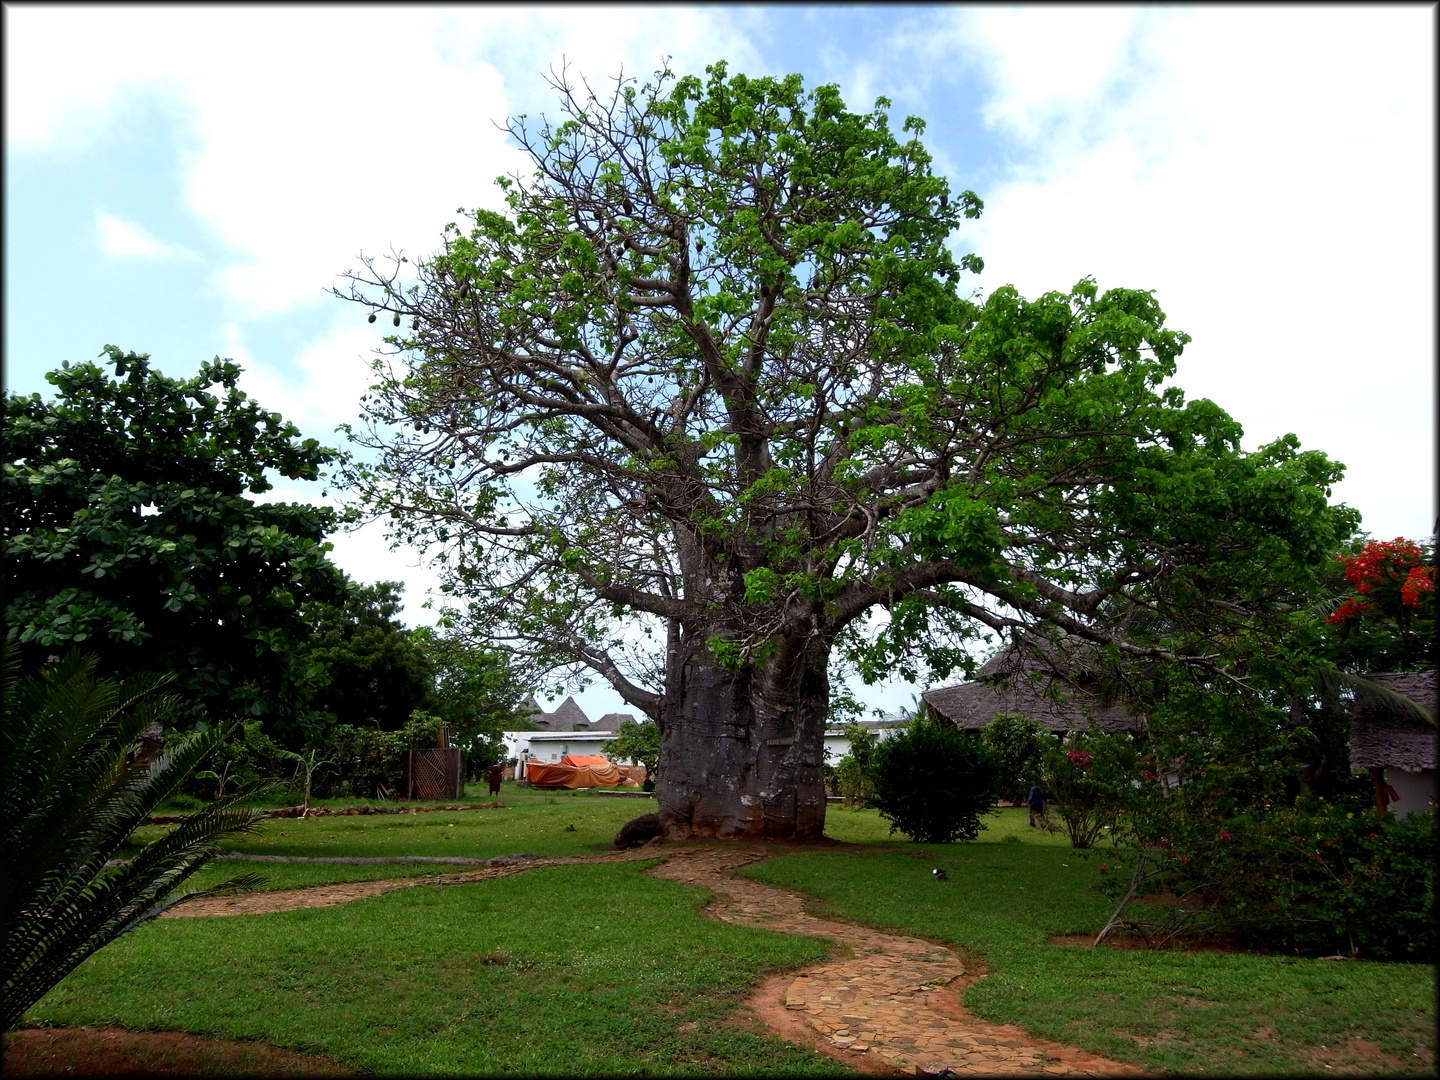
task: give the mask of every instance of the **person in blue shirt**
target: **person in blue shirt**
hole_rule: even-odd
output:
[[[1026,801],[1029,811],[1029,826],[1034,827],[1045,828],[1047,824],[1045,816],[1045,803],[1041,788],[1037,785],[1032,785],[1029,790]]]

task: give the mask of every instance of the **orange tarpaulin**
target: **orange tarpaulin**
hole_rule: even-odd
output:
[[[607,758],[602,755],[589,755],[567,754],[561,760],[561,764],[566,764],[574,766],[588,766],[592,765],[607,766],[611,764]]]
[[[601,755],[566,755],[559,763],[548,763],[531,760],[526,762],[526,780],[530,785],[540,787],[561,787],[571,789],[620,785],[626,782],[619,769]]]

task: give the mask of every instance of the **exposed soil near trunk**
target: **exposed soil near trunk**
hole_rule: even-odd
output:
[[[119,1028],[24,1028],[4,1036],[3,1076],[139,1076],[172,1075],[303,1077],[314,1076],[354,1076],[354,1072],[325,1057],[303,1055],[265,1043],[205,1038],[182,1032],[134,1032]]]

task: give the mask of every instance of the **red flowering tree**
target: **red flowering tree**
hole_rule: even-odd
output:
[[[1090,848],[1106,827],[1114,827],[1133,796],[1132,782],[1140,772],[1139,756],[1128,735],[1093,732],[1076,732],[1069,735],[1063,744],[1048,744],[1043,751],[1043,782],[1053,799],[1056,811],[1064,822],[1073,848]]]
[[[1398,537],[1391,541],[1370,541],[1356,555],[1340,558],[1346,580],[1355,591],[1328,616],[1327,623],[1336,628],[1342,656],[1336,658],[1345,667],[1374,672],[1404,670],[1432,662],[1435,618],[1435,582],[1434,545]]]

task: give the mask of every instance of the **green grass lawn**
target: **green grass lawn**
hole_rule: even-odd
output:
[[[223,851],[259,855],[338,857],[430,856],[487,859],[501,854],[578,855],[613,849],[613,836],[628,819],[654,810],[653,800],[607,796],[590,792],[549,791],[522,787],[507,781],[498,800],[504,807],[490,810],[430,811],[413,814],[272,819],[256,834],[231,839],[220,845]],[[241,873],[258,872],[266,877],[265,889],[290,888],[337,882],[432,874],[464,870],[464,866],[393,863],[361,866],[254,863],[224,861],[205,868],[191,879],[197,888],[212,885]],[[133,849],[121,853],[123,858],[164,833],[169,826],[147,826],[134,833]],[[336,809],[375,804],[352,799],[314,800],[313,805]],[[484,784],[469,787],[464,803],[491,802]],[[442,802],[403,804],[418,807],[446,805]],[[270,801],[277,805],[291,805],[284,798]]]
[[[890,851],[836,851],[790,854],[744,869],[743,874],[817,897],[814,911],[954,944],[992,973],[968,990],[965,1003],[978,1015],[993,1022],[1018,1024],[1038,1035],[1142,1066],[1183,1073],[1295,1074],[1325,1072],[1324,1061],[1369,1065],[1374,1073],[1419,1072],[1434,1053],[1435,971],[1424,965],[1328,961],[1234,953],[1129,951],[1051,945],[1052,937],[1096,933],[1109,913],[1109,902],[1094,888],[1107,848],[1076,852],[1064,840],[1028,829],[1023,811],[1006,811],[972,844],[934,845],[895,844]],[[847,836],[883,826],[863,823],[864,811],[830,815],[830,831]],[[936,866],[948,871],[944,882],[931,877]]]
[[[699,890],[642,876],[643,863],[553,867],[465,886],[422,886],[339,906],[265,915],[155,921],[97,954],[31,1011],[29,1022],[183,1030],[220,1037],[261,1039],[375,1073],[834,1075],[841,1064],[724,1021],[764,975],[819,960],[824,943],[712,922],[697,911],[705,898]],[[1344,1047],[1374,1047],[1367,1060],[1377,1073],[1423,1072],[1421,1054],[1434,1052],[1434,971],[1418,965],[1339,963],[1257,955],[1099,950],[1051,945],[1053,936],[1096,932],[1109,908],[1094,887],[1106,849],[1075,853],[1062,835],[1029,829],[1023,810],[1002,810],[972,844],[911,845],[873,813],[831,806],[827,832],[847,845],[784,853],[745,872],[814,897],[817,911],[951,943],[992,973],[967,992],[966,1002],[979,1016],[1139,1065],[1179,1073],[1319,1073],[1347,1064]],[[229,844],[234,851],[304,856],[575,854],[607,849],[619,824],[654,807],[652,801],[528,790],[506,783],[500,809],[270,821],[258,835]],[[254,869],[269,875],[271,887],[430,874],[464,867],[401,863],[363,866],[226,862],[201,871],[209,882]],[[154,839],[165,827],[148,827],[136,839]],[[935,866],[947,868],[947,881],[932,880]],[[489,801],[473,788],[465,801]]]
[[[487,1074],[834,1075],[835,1063],[776,1038],[760,1036],[724,1021],[759,976],[823,959],[823,942],[714,922],[697,913],[707,896],[697,889],[642,876],[643,863],[551,867],[473,885],[414,888],[340,906],[264,915],[154,921],[95,955],[30,1012],[30,1021],[183,1030],[211,1036],[262,1040],[301,1052],[325,1054],[354,1069],[384,1074]]]

